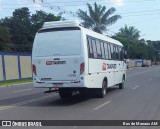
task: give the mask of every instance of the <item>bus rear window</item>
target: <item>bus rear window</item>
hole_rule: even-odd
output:
[[[46,31],[45,33],[43,32],[37,34],[35,40],[35,56],[61,56],[76,55],[80,55],[81,49],[81,34],[80,30],[68,30],[62,31],[62,30],[60,31]]]

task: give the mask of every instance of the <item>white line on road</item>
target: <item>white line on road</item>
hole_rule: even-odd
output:
[[[135,74],[128,75],[127,78],[141,74],[151,71],[152,70],[147,70],[147,71],[135,73]]]
[[[0,107],[0,111],[7,109],[13,108],[14,107],[23,105],[27,104],[38,101],[46,99],[54,96],[59,96],[56,94],[51,94],[53,95],[49,95],[38,98],[25,101],[13,104],[6,106],[2,106]]]
[[[26,89],[14,91],[13,92],[17,93],[18,92],[22,92],[32,90],[32,88],[28,89]]]
[[[0,111],[3,110],[14,107],[15,106],[0,106]]]
[[[93,109],[94,110],[98,110],[111,102],[112,101],[108,101],[104,103]]]
[[[140,87],[141,86],[134,86],[136,87],[132,88],[134,90]]]

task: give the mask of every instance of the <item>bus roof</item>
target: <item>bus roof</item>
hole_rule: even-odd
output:
[[[92,36],[96,38],[98,38],[102,40],[107,41],[114,44],[121,46],[123,46],[121,42],[120,44],[120,42],[105,35],[101,34],[100,34],[89,29],[87,29],[81,26],[79,21],[77,20],[73,21],[57,21],[49,22],[45,22],[42,28],[43,29],[53,28],[66,27],[79,27],[83,30],[84,30],[87,35]]]
[[[45,22],[43,26],[43,29],[48,28],[52,28],[65,27],[79,27],[80,26],[80,22],[78,21],[54,21],[52,22]]]

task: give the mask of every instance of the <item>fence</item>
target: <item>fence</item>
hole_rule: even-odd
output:
[[[11,80],[16,79],[20,79],[32,77],[31,58],[31,53],[10,53],[0,52],[0,81]],[[138,67],[142,66],[142,62],[144,62],[141,60],[130,60],[129,63],[129,68],[136,67]],[[150,59],[149,61],[151,62]]]
[[[31,60],[31,53],[10,53],[0,52],[0,81],[10,80],[19,79],[27,78],[32,77]]]
[[[147,62],[150,67],[151,63],[151,60],[144,60],[140,59],[136,59],[134,60],[129,60],[129,68],[137,67],[141,67],[143,64],[143,63]]]

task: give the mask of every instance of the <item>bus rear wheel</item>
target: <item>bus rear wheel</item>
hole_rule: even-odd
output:
[[[72,97],[72,95],[73,91],[69,89],[59,89],[59,94],[61,98],[67,98]]]
[[[119,84],[119,89],[124,89],[125,77],[123,75],[122,81],[123,82]]]
[[[103,79],[102,88],[98,89],[98,97],[100,98],[104,98],[104,97],[106,94],[107,82],[104,80]]]

